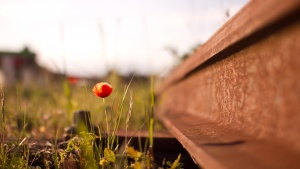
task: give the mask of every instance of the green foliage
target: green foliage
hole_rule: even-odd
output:
[[[2,119],[3,125],[1,129],[3,131],[8,130],[6,137],[20,139],[31,138],[38,140],[51,140],[55,139],[55,143],[50,152],[52,156],[44,160],[42,168],[48,168],[55,166],[56,169],[60,169],[65,164],[74,163],[76,167],[89,169],[100,168],[151,168],[153,161],[153,132],[157,126],[154,125],[154,79],[152,76],[150,84],[148,80],[123,80],[114,74],[104,81],[110,82],[111,77],[114,93],[109,97],[105,98],[105,101],[93,96],[91,90],[95,83],[86,83],[82,86],[69,84],[66,80],[40,85],[26,87],[21,85],[6,88],[6,108],[4,112],[4,91],[2,95]],[[89,110],[91,113],[91,123],[99,125],[100,137],[87,131],[83,132],[69,140],[65,149],[57,149],[57,141],[65,128],[71,124],[71,113],[75,110]],[[141,129],[147,129],[149,132],[149,137],[145,144],[144,151],[141,147],[139,150],[129,149],[125,152],[118,152],[119,147],[117,135],[117,130],[128,130],[137,131]],[[28,156],[16,154],[9,152],[7,146],[4,141],[4,135],[2,135],[2,139],[0,147],[0,169],[13,168],[29,168],[28,160]],[[172,164],[180,168],[179,158]],[[28,153],[29,149],[24,146],[23,151]],[[16,131],[18,128],[18,121],[21,121],[21,127]],[[129,164],[128,158],[135,162]],[[103,137],[100,133],[106,133]],[[130,91],[130,97],[127,96]],[[20,138],[20,132],[23,136]]]
[[[130,105],[126,103],[130,102],[130,97],[123,97],[126,89],[128,87],[127,91],[132,89],[132,95],[134,106],[132,106],[132,115],[128,126],[130,126],[129,130],[137,130],[146,119],[143,112],[145,111],[144,106],[149,97],[149,82],[146,80],[133,80],[129,87],[127,80],[123,80],[115,75],[112,79],[114,83],[109,83],[114,87],[112,95],[104,100],[106,100],[106,104],[102,103],[101,99],[95,97],[91,91],[92,87],[96,82],[88,81],[83,85],[73,85],[69,84],[64,80],[51,81],[42,85],[22,86],[23,85],[8,86],[4,88],[6,97],[5,98],[5,117],[6,129],[8,130],[7,137],[12,139],[19,138],[20,131],[24,126],[23,122],[25,113],[26,113],[26,123],[25,136],[37,139],[52,139],[57,130],[60,135],[64,132],[64,128],[72,124],[72,113],[77,110],[89,110],[91,113],[92,123],[102,128],[106,122],[105,121],[105,114],[103,110],[107,111],[107,117],[118,123],[118,128],[125,131],[126,125],[126,120],[120,120],[127,116]],[[118,131],[111,126],[111,132]],[[110,78],[102,80],[105,81],[110,82]],[[1,123],[3,119],[2,114],[1,117]],[[111,119],[111,117],[118,117],[114,119]],[[2,126],[0,130],[4,130]],[[20,130],[16,130],[19,126]]]
[[[111,150],[107,148],[105,148],[104,151],[104,159],[108,161],[110,163],[115,163],[116,159],[114,151]]]
[[[167,165],[170,166],[170,169],[180,169],[183,165],[184,164],[180,162],[181,154],[179,154],[177,158],[173,163],[169,161],[166,162]]]
[[[5,169],[16,169],[27,168],[27,160],[25,160],[21,157],[17,156],[15,156],[10,159],[8,159],[4,168]]]

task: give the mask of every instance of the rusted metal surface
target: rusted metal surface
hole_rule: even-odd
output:
[[[300,1],[293,0],[289,1],[271,0],[273,1],[252,1],[232,19],[221,28],[208,42],[198,49],[196,53],[174,71],[156,91],[158,99],[157,114],[169,130],[183,145],[195,159],[200,164],[205,168],[299,168],[300,164],[300,54]]]
[[[299,168],[300,152],[292,148],[287,144],[283,144],[275,139],[258,139],[247,134],[247,131],[240,131],[234,130],[229,127],[222,126],[216,123],[182,112],[171,111],[166,113],[161,116],[164,120],[165,124],[187,150],[191,155],[198,165],[203,166],[203,168],[214,169],[254,169],[268,169],[268,168],[272,169]]]
[[[167,88],[171,85],[182,79],[192,71],[198,67],[206,61],[219,53],[223,51],[227,48],[237,43],[241,40],[250,37],[249,42],[259,37],[252,36],[256,33],[260,31],[268,26],[272,26],[267,32],[261,33],[264,35],[276,29],[273,25],[275,23],[279,20],[285,20],[286,15],[290,15],[292,13],[299,11],[300,1],[298,0],[290,0],[286,1],[276,0],[261,1],[257,0],[252,0],[248,5],[229,20],[229,22],[219,29],[211,38],[211,39],[204,44],[197,50],[195,54],[174,71],[156,91],[158,93],[162,93],[166,87]],[[235,45],[235,50],[239,50],[244,47],[242,44]]]

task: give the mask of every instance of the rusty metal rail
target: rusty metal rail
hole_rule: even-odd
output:
[[[278,0],[260,1],[253,0],[223,26],[203,45],[189,58],[172,72],[156,90],[158,101],[156,109],[157,115],[169,130],[181,143],[200,166],[213,169],[268,168],[300,168],[300,0],[282,1]]]

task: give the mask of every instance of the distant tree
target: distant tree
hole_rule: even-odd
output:
[[[171,46],[169,46],[165,47],[165,51],[166,49],[176,61],[177,62],[181,62],[185,60],[193,54],[202,44],[203,43],[200,43],[198,44],[193,47],[188,51],[186,52],[182,55],[180,55],[177,49]]]

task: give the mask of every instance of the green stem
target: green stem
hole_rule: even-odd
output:
[[[1,151],[1,155],[0,153],[1,157],[2,169],[4,169],[6,161],[5,146],[4,148],[5,144],[5,136],[6,132],[5,127],[5,120],[4,105],[4,93],[2,83],[1,86],[1,107],[2,119],[3,123],[2,124],[3,129],[2,142],[0,146]]]
[[[2,145],[4,145],[5,141],[5,133],[6,135],[5,126],[5,120],[4,105],[4,93],[2,83],[1,85],[1,108],[2,118],[3,124],[2,122],[3,126],[2,125],[3,129],[3,133],[2,140]]]
[[[149,147],[150,157],[151,161],[154,155],[153,152],[153,142],[154,134],[153,136],[154,128],[154,106],[155,102],[154,97],[154,78],[155,77],[151,76],[151,81],[150,90],[151,94],[150,92],[151,98],[151,109],[148,129],[149,131]]]
[[[105,100],[103,97],[103,102],[105,117],[106,121],[107,135],[108,139],[107,137],[107,148],[109,148],[110,142],[110,133],[109,120],[107,115],[106,108]]]

